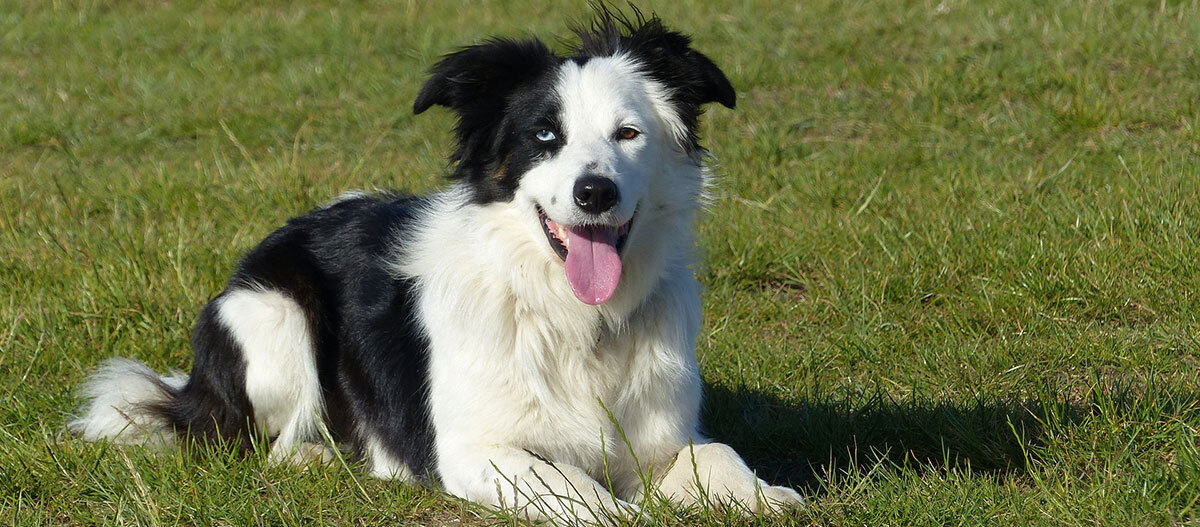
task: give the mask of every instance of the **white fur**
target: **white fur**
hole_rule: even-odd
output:
[[[421,213],[415,229],[403,233],[392,263],[396,275],[415,280],[417,318],[429,341],[429,401],[438,479],[451,494],[492,506],[514,509],[531,518],[593,522],[608,515],[635,512],[645,481],[657,481],[665,497],[691,504],[705,494],[752,511],[803,500],[792,490],[767,485],[727,446],[709,442],[697,432],[701,385],[693,344],[700,325],[700,289],[692,270],[692,223],[707,177],[696,152],[689,151],[681,118],[672,114],[666,90],[643,75],[636,61],[620,55],[562,64],[556,87],[566,144],[522,176],[513,200],[485,205],[474,204],[466,181],[434,197]],[[271,455],[272,460],[324,458],[329,452],[304,442],[320,439],[323,408],[309,328],[301,307],[283,294],[266,290],[235,290],[219,299],[219,318],[244,350],[247,392],[260,428],[277,437]],[[633,220],[623,253],[620,285],[611,299],[598,307],[584,304],[571,293],[562,262],[548,244],[536,211],[540,205],[552,220],[567,225],[598,221],[615,226]],[[116,362],[100,373],[88,390],[93,401],[85,416],[71,425],[88,437],[115,437],[129,423],[144,429],[132,401],[156,400],[153,372],[136,363]],[[617,182],[621,200],[599,218],[582,215],[571,196],[575,179],[585,173],[598,173]],[[411,469],[386,451],[381,439],[359,430],[372,476],[413,480]],[[616,141],[613,134],[625,125],[642,132],[632,140]]]
[[[596,222],[619,225],[629,221],[636,211],[646,214],[651,208],[673,205],[689,208],[700,193],[703,175],[698,168],[698,163],[682,150],[673,128],[680,125],[677,116],[669,112],[665,100],[656,100],[664,91],[640,72],[638,64],[626,56],[618,56],[591,59],[581,66],[573,62],[565,63],[559,73],[556,90],[562,105],[561,121],[567,141],[559,153],[522,175],[518,200],[539,204],[551,219],[565,225]],[[572,193],[576,177],[586,172],[596,173],[614,180],[622,198],[613,209],[596,218],[575,207]],[[616,141],[613,136],[620,127],[632,127],[642,133],[632,140]],[[655,183],[670,185],[670,192],[651,193],[649,187]],[[684,174],[670,173],[670,168],[684,168]],[[691,231],[689,225],[678,232]],[[653,204],[645,198],[658,198]]]
[[[557,155],[525,173],[513,201],[482,206],[469,203],[465,186],[438,196],[405,254],[398,256],[397,273],[418,279],[419,313],[430,338],[430,399],[440,480],[449,492],[474,501],[517,510],[533,518],[577,517],[584,520],[633,508],[619,497],[637,497],[644,477],[657,477],[687,445],[707,443],[697,432],[701,385],[693,349],[700,321],[699,287],[691,272],[691,231],[705,176],[698,162],[679,148],[671,118],[660,113],[669,105],[646,94],[658,93],[627,58],[592,59],[581,67],[569,61],[560,73],[558,88],[568,142]],[[622,200],[600,221],[619,225],[637,213],[624,254],[622,280],[612,300],[596,307],[578,302],[569,288],[562,265],[546,242],[534,208],[539,204],[553,220],[569,225],[582,221],[570,195],[574,179],[586,170],[598,171],[617,182]],[[762,484],[728,446],[712,444],[700,448],[707,485],[750,507]],[[671,498],[693,496],[676,472],[666,472]],[[633,141],[614,142],[612,135],[621,126],[634,126],[643,133]],[[611,481],[615,497],[600,483]]]
[[[304,312],[295,301],[276,291],[240,289],[226,293],[219,301],[218,319],[231,333],[240,346],[245,364],[246,393],[252,405],[257,426],[271,436],[277,436],[272,445],[270,457],[273,462],[290,458],[297,446],[306,441],[320,441],[323,411],[323,401],[316,368],[313,343]]]
[[[82,395],[88,402],[83,408],[80,416],[68,424],[69,429],[90,442],[104,439],[123,444],[142,444],[150,446],[165,446],[174,442],[174,431],[167,428],[152,413],[147,411],[146,406],[166,401],[167,394],[159,383],[173,389],[181,388],[187,381],[187,375],[177,374],[161,377],[141,362],[115,357],[102,364],[83,387]]]
[[[371,476],[381,479],[408,481],[414,480],[414,475],[409,467],[402,461],[397,459],[388,452],[379,439],[370,433],[359,431],[362,439]]]
[[[780,486],[772,486],[755,476],[736,452],[727,445],[716,443],[690,445],[684,447],[658,483],[658,491],[670,500],[686,505],[707,502],[720,505],[731,505],[754,513],[805,502],[795,490]]]

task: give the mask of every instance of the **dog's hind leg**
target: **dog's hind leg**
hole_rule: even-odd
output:
[[[255,425],[273,439],[270,452],[270,462],[293,461],[302,463],[326,457],[324,451],[317,455],[305,454],[320,446],[323,421],[323,399],[317,371],[313,334],[302,306],[284,293],[267,289],[234,289],[225,292],[219,300],[219,319],[240,347],[245,367],[245,393],[252,407]]]
[[[141,363],[126,359],[112,359],[91,376],[85,387],[86,400],[80,416],[69,424],[69,428],[86,439],[161,445],[172,444],[177,436],[209,444],[223,444],[247,451],[252,445],[251,420],[254,412],[246,394],[246,361],[243,356],[243,339],[236,334],[239,327],[245,329],[245,321],[228,325],[222,314],[226,294],[210,302],[201,313],[194,328],[192,341],[195,352],[195,361],[190,375],[160,376]]]

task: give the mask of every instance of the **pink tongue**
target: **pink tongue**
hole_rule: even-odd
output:
[[[621,275],[622,265],[615,246],[617,235],[617,228],[604,226],[577,226],[569,228],[568,241],[568,251],[565,266],[568,281],[578,299],[589,305],[598,305],[610,300],[617,286]]]

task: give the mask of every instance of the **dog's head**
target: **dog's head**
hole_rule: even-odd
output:
[[[567,56],[559,56],[538,40],[492,40],[445,56],[431,71],[431,76],[414,102],[415,114],[435,105],[447,106],[458,114],[455,178],[464,182],[476,204],[512,203],[528,216],[530,236],[543,237],[546,257],[562,259],[574,295],[587,304],[601,304],[613,296],[621,276],[624,252],[659,240],[638,241],[649,228],[640,226],[695,207],[702,190],[701,149],[696,138],[697,121],[705,103],[716,102],[733,109],[736,94],[723,73],[711,60],[691,48],[688,36],[666,29],[655,16],[647,19],[637,12],[631,19],[602,8],[596,20],[579,32],[580,44]]]

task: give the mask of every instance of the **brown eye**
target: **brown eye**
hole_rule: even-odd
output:
[[[641,134],[638,130],[628,127],[623,127],[618,130],[616,135],[619,140],[629,140],[633,139]]]

